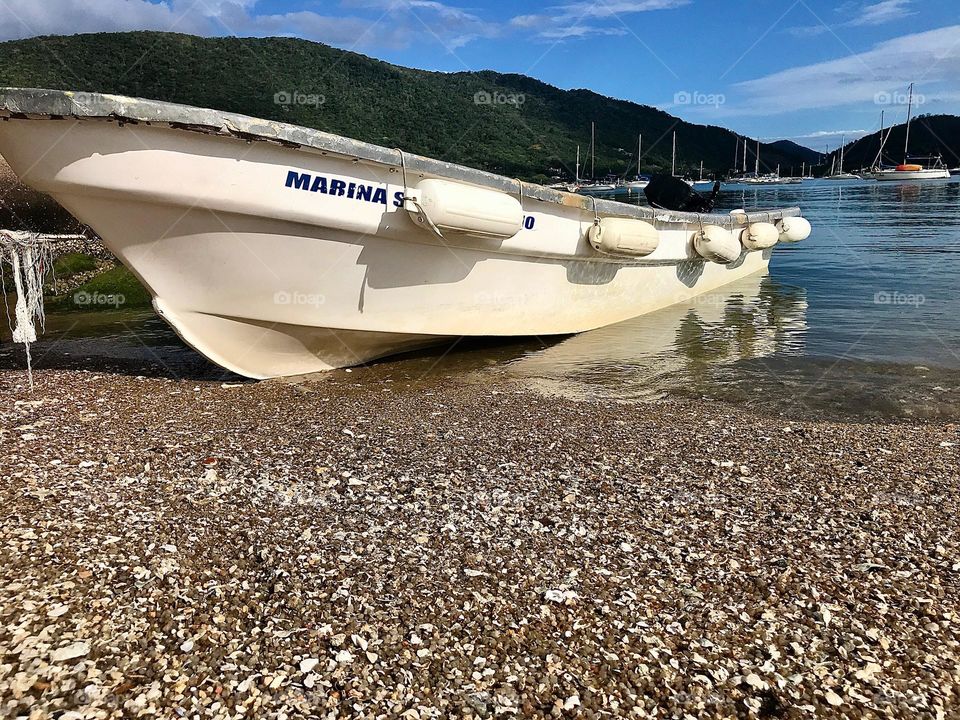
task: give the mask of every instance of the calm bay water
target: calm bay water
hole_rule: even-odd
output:
[[[808,241],[776,249],[767,275],[750,279],[683,305],[570,339],[511,362],[508,369],[548,392],[585,397],[641,399],[670,395],[709,396],[786,411],[853,416],[960,416],[960,183],[947,181],[906,184],[847,181],[812,181],[801,184],[724,190],[717,208],[721,210],[800,206],[814,228]]]
[[[672,395],[713,397],[779,411],[861,417],[960,417],[960,182],[890,183],[812,181],[805,184],[724,190],[718,210],[800,206],[813,225],[813,235],[801,244],[777,247],[768,274],[755,276],[694,301],[597,331],[551,341],[473,342],[383,362],[418,375],[468,374],[482,381],[484,373],[506,374],[548,394],[616,401],[639,401]],[[47,349],[81,359],[111,358],[160,366],[175,375],[217,375],[150,312],[119,312],[50,316],[47,334],[34,353],[40,357]],[[9,343],[0,352],[11,355]]]

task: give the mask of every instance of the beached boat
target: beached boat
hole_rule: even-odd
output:
[[[134,98],[45,90],[0,90],[0,152],[25,183],[50,194],[95,231],[151,292],[156,310],[193,347],[223,367],[253,378],[298,374],[363,363],[379,357],[464,336],[518,336],[571,334],[611,324],[689,299],[766,268],[775,244],[805,239],[811,228],[796,209],[749,213],[702,215],[655,209],[567,193],[306,128],[229,113]]]

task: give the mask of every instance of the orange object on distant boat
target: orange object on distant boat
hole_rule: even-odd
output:
[[[923,166],[916,164],[901,164],[896,166],[896,171],[909,171],[913,172],[923,170]]]

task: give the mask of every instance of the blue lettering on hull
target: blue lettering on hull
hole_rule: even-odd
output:
[[[288,170],[284,187],[304,191],[386,206],[388,202],[387,188],[355,182],[347,182],[343,180],[329,178],[325,176]],[[403,207],[404,191],[396,191],[393,196],[392,206],[396,208]],[[522,224],[523,229],[531,230],[535,228],[536,219],[532,216],[524,216]]]
[[[292,170],[288,170],[284,187],[310,192],[323,194],[387,206],[387,188],[352,182],[348,184],[345,180],[333,179],[320,175],[313,175]]]

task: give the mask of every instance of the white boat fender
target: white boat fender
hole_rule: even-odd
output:
[[[604,254],[637,257],[644,257],[654,252],[659,245],[659,232],[653,224],[642,220],[608,217],[597,220],[588,231],[588,241],[595,250]]]
[[[714,225],[703,225],[693,236],[693,245],[697,253],[707,260],[720,264],[729,264],[734,262],[740,257],[742,249],[739,239],[732,233],[724,228]]]
[[[781,219],[777,223],[777,227],[779,231],[779,241],[789,243],[799,242],[808,238],[812,232],[811,224],[804,217],[790,217]]]
[[[767,249],[776,245],[780,238],[780,232],[774,224],[763,222],[756,222],[748,225],[748,227],[741,231],[739,237],[742,245],[749,251],[754,251]]]
[[[434,227],[443,232],[453,232],[504,239],[512,237],[521,231],[523,222],[523,210],[520,202],[517,198],[498,191],[474,187],[460,183],[437,179],[428,179],[420,182],[414,190],[407,193],[405,206],[416,224],[435,232]]]

